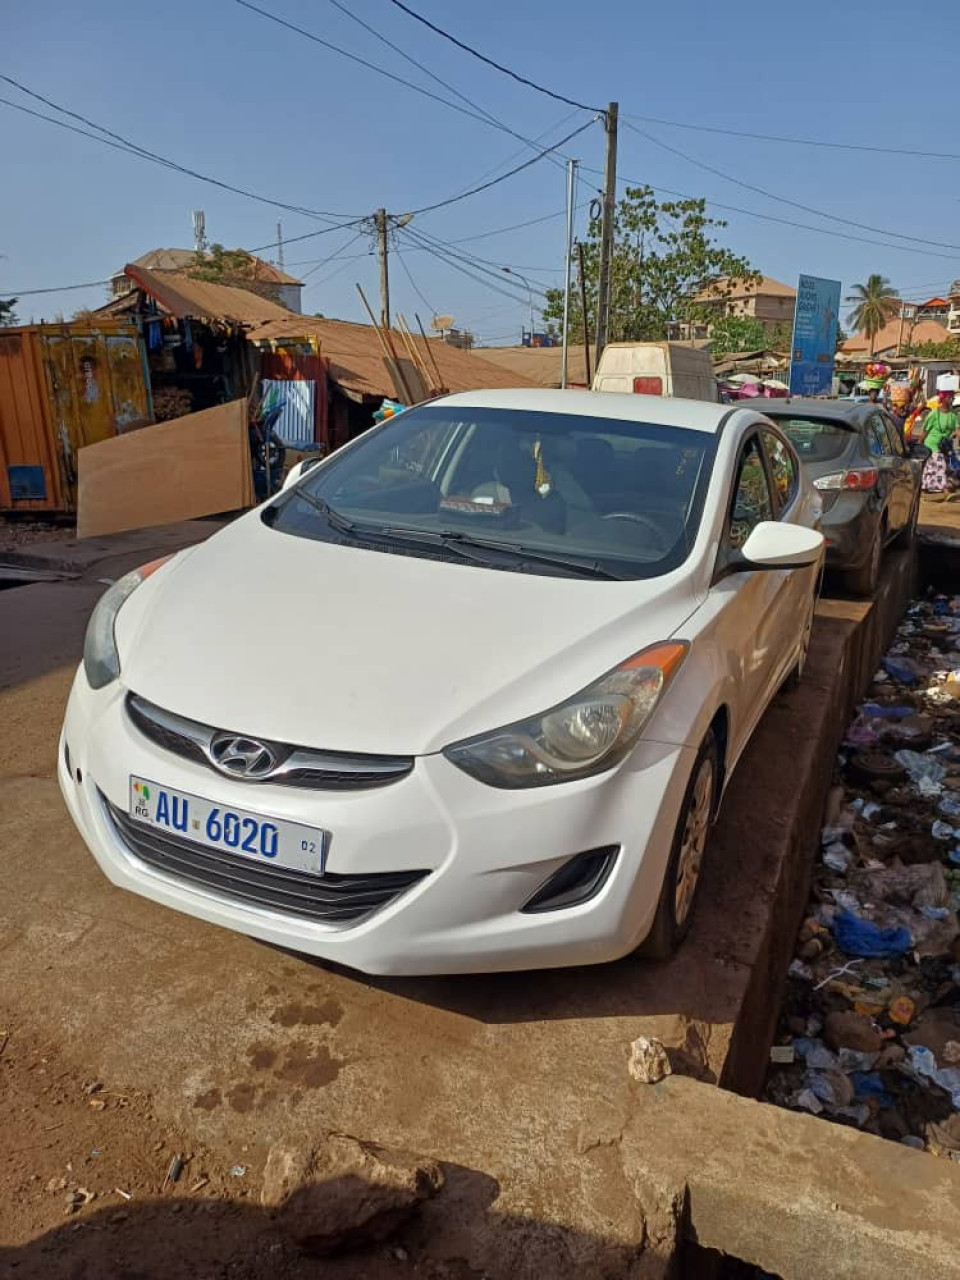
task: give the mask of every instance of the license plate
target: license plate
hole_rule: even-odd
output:
[[[202,797],[168,788],[147,779],[131,776],[129,814],[134,821],[199,845],[229,853],[253,862],[323,875],[328,837],[326,831],[278,818],[271,818],[229,805],[218,804]]]

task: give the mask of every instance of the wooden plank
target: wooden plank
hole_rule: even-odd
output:
[[[254,505],[245,398],[164,423],[151,426],[82,448],[78,454],[79,469],[78,538],[170,523]]]

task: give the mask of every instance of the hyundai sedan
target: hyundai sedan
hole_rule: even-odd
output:
[[[131,573],[108,587],[91,618],[60,741],[59,780],[70,813],[101,868],[115,884],[216,924],[374,974],[425,974],[559,966],[612,960],[640,948],[653,958],[670,955],[690,926],[708,834],[730,775],[771,698],[804,667],[823,552],[819,500],[780,429],[749,408],[608,393],[525,390],[451,395],[389,419],[311,469],[296,468],[281,493],[199,545]]]

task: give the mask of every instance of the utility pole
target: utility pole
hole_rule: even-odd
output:
[[[388,273],[388,221],[386,209],[382,208],[376,211],[374,218],[377,235],[380,273],[380,323],[385,330],[390,328],[389,278]]]
[[[577,160],[569,159],[567,163],[567,217],[565,255],[565,273],[562,344],[561,388],[565,389],[567,385],[569,310],[570,306],[571,277],[573,246],[573,232]]]
[[[278,263],[278,267],[282,272],[284,269],[284,250],[282,232],[282,222],[278,221],[277,226]]]
[[[584,344],[584,357],[586,380],[586,384],[589,390],[592,384],[591,363],[589,337],[589,320],[583,243],[578,241],[577,245],[579,269],[579,279],[581,299],[583,340]]]
[[[610,305],[611,267],[616,196],[617,132],[618,126],[618,103],[610,102],[605,118],[606,142],[605,184],[603,193],[595,345],[595,358],[598,363],[607,340]]]

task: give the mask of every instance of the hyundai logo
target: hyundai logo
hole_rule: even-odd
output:
[[[211,741],[208,750],[210,761],[224,774],[240,779],[254,780],[268,777],[281,761],[274,749],[257,740],[227,733],[217,733]]]

